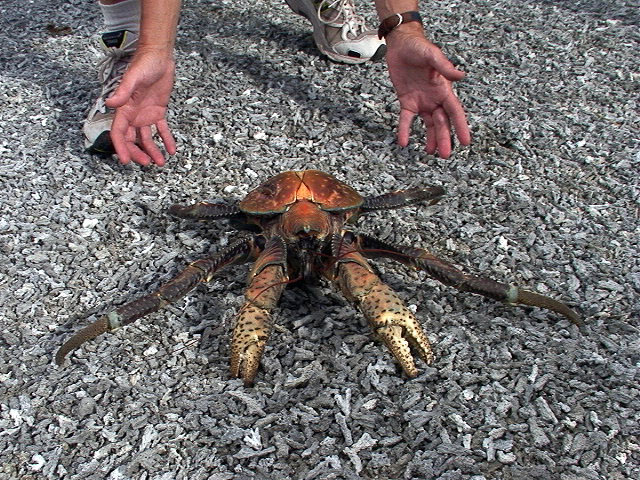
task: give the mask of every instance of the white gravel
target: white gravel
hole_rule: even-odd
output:
[[[177,46],[178,76],[169,118],[181,152],[162,169],[126,168],[82,152],[81,120],[96,91],[98,11],[93,2],[4,1],[0,7],[0,325],[0,478],[15,479],[548,479],[575,480],[640,478],[639,323],[640,312],[639,221],[640,122],[638,117],[640,12],[638,1],[432,1],[422,7],[431,35],[469,75],[456,89],[469,114],[475,142],[444,161],[423,153],[419,128],[405,150],[393,144],[397,108],[384,65],[347,66],[332,64],[315,52],[306,21],[290,14],[284,2],[185,1]],[[457,292],[386,261],[378,264],[385,280],[415,309],[436,347],[437,361],[413,380],[406,380],[357,312],[330,288],[287,290],[254,389],[228,378],[228,339],[234,312],[241,302],[246,268],[231,269],[172,307],[80,348],[61,369],[53,365],[52,356],[69,334],[109,310],[164,282],[189,262],[219,248],[234,235],[224,223],[207,226],[172,220],[164,212],[172,202],[240,197],[269,176],[286,169],[325,169],[368,195],[414,185],[443,184],[448,194],[438,206],[372,214],[359,228],[386,240],[425,246],[465,268],[564,299],[583,315],[588,326],[584,334],[548,311],[507,307]],[[69,35],[51,36],[48,25],[72,28]]]

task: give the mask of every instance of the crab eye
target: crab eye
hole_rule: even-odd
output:
[[[343,235],[343,241],[347,242],[348,243],[354,243],[355,241],[355,236],[352,232],[348,231]]]
[[[265,248],[266,244],[266,239],[264,236],[260,235],[259,235],[255,237],[255,243],[258,248],[262,250],[263,249]]]

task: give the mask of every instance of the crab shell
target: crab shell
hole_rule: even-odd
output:
[[[273,215],[285,212],[297,201],[306,200],[318,205],[323,211],[340,211],[360,208],[364,200],[358,192],[348,185],[340,181],[331,175],[317,170],[307,170],[305,171],[289,171],[281,173],[270,179],[252,191],[240,202],[239,207],[242,211],[250,215]]]
[[[259,187],[252,191],[238,204],[238,208],[247,215],[247,220],[257,225],[269,235],[280,235],[288,244],[294,244],[302,239],[313,238],[321,242],[331,234],[339,232],[344,224],[358,214],[365,199],[351,187],[328,174],[317,170],[284,172],[268,180]],[[309,272],[314,269],[306,268]]]

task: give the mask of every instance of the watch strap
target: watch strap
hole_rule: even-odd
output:
[[[378,35],[379,39],[386,37],[391,31],[400,25],[404,23],[413,22],[418,22],[422,25],[422,18],[419,12],[415,11],[408,11],[410,12],[398,13],[386,18],[381,22],[378,31]]]

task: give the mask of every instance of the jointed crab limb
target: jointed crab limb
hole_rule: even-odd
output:
[[[399,208],[411,205],[420,202],[429,201],[428,205],[432,205],[439,201],[444,194],[444,189],[440,187],[430,187],[426,188],[413,188],[389,193],[378,196],[365,198],[361,208],[363,212],[375,210]]]
[[[417,376],[417,371],[410,347],[414,349],[425,363],[430,364],[433,360],[433,354],[429,340],[416,319],[393,290],[382,282],[376,274],[372,271],[367,262],[361,254],[355,251],[354,247],[342,237],[337,237],[334,241],[334,255],[338,258],[335,276],[335,280],[347,298],[356,302],[373,329],[381,338],[408,376],[413,377]]]
[[[246,302],[236,317],[232,338],[230,368],[232,376],[242,378],[246,385],[251,385],[254,381],[265,346],[272,329],[271,311],[275,308],[287,283],[286,245],[280,237],[274,237],[267,242],[263,251],[258,258],[250,274],[249,285],[245,293]]]
[[[206,202],[201,202],[187,206],[177,205],[173,205],[169,208],[168,212],[173,215],[182,218],[190,218],[204,220],[209,220],[227,218],[238,216],[242,214],[241,210],[235,205],[217,204]]]
[[[187,266],[180,274],[154,292],[124,305],[102,317],[92,324],[82,329],[63,344],[56,354],[55,360],[58,365],[62,364],[66,355],[84,343],[106,332],[111,332],[182,298],[200,282],[209,281],[214,274],[222,268],[232,263],[239,263],[249,259],[254,248],[252,239],[244,239],[231,245],[216,256],[196,261]]]
[[[486,277],[466,274],[451,264],[433,255],[424,249],[402,246],[395,246],[365,235],[358,235],[358,245],[364,255],[370,258],[385,257],[390,258],[417,269],[424,271],[432,277],[447,285],[452,286],[461,291],[466,291],[482,295],[492,299],[508,303],[535,306],[551,310],[564,316],[579,327],[584,325],[579,316],[565,304],[540,294],[521,289],[515,286],[501,283]]]

